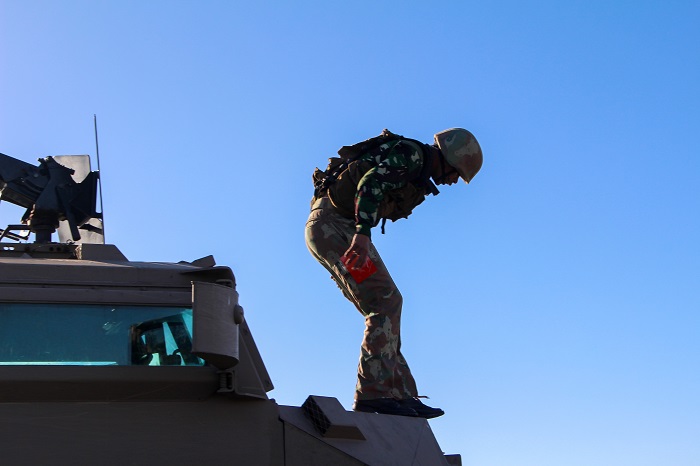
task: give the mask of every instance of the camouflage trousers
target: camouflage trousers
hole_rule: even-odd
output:
[[[402,306],[402,297],[375,247],[371,244],[370,257],[377,267],[377,272],[359,284],[339,265],[339,259],[349,247],[355,231],[355,222],[338,214],[328,198],[321,198],[314,203],[306,226],[305,235],[307,247],[313,256],[326,268],[347,299],[351,301],[364,317],[366,326],[362,343],[358,371],[355,399],[364,400],[386,397],[401,399],[418,396],[414,378],[401,352],[400,321]]]

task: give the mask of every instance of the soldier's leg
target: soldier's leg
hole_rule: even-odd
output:
[[[415,381],[400,351],[401,340],[400,335],[401,317],[403,298],[393,281],[379,255],[375,251],[371,256],[381,273],[374,274],[358,286],[362,297],[362,309],[365,316],[365,330],[358,370],[358,383],[356,389],[356,399],[362,400],[387,397],[399,399],[417,396]]]
[[[351,290],[343,286],[338,265],[340,258],[349,247],[353,233],[352,221],[344,218],[336,214],[328,200],[325,198],[318,201],[312,209],[306,224],[305,233],[305,239],[307,247],[314,258],[330,272],[332,277],[346,297],[361,311],[355,295]]]
[[[359,285],[337,264],[339,259],[349,246],[354,232],[354,222],[339,216],[331,207],[312,210],[306,229],[306,243],[313,256],[328,270],[347,298],[352,301],[365,317],[366,325],[358,371],[358,380],[356,392],[356,399],[371,399],[387,397],[400,398],[417,396],[415,382],[403,357],[400,353],[400,321],[402,302],[402,297],[374,246],[371,247],[370,257],[377,267],[377,272]]]
[[[397,349],[397,368],[394,373],[395,377],[393,383],[394,387],[400,387],[401,394],[401,398],[410,398],[419,396],[415,380],[405,359],[401,352],[401,338],[399,337]]]

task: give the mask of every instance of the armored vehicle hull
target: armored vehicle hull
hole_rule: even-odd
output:
[[[114,245],[64,244],[3,243],[0,252],[0,433],[3,445],[3,464],[94,464],[135,465],[210,464],[303,466],[316,465],[426,465],[459,464],[459,456],[444,456],[425,419],[347,412],[335,398],[310,396],[301,407],[279,405],[266,394],[274,388],[239,304],[232,270],[217,266],[211,257],[188,263],[149,263],[128,261]]]

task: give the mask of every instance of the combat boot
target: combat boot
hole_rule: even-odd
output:
[[[354,411],[404,416],[413,417],[418,417],[419,415],[414,409],[408,406],[405,406],[398,401],[392,398],[378,398],[380,399],[362,400],[356,400],[353,406]]]
[[[405,408],[409,408],[415,411],[418,416],[426,419],[430,419],[441,416],[445,413],[441,408],[435,408],[428,406],[421,402],[419,398],[409,398],[407,399],[398,400],[399,405]]]

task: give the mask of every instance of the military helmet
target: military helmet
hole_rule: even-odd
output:
[[[456,169],[462,179],[468,184],[481,168],[483,160],[483,155],[480,146],[473,134],[466,130],[461,128],[452,128],[440,132],[434,135],[435,143],[443,155],[447,163]]]

